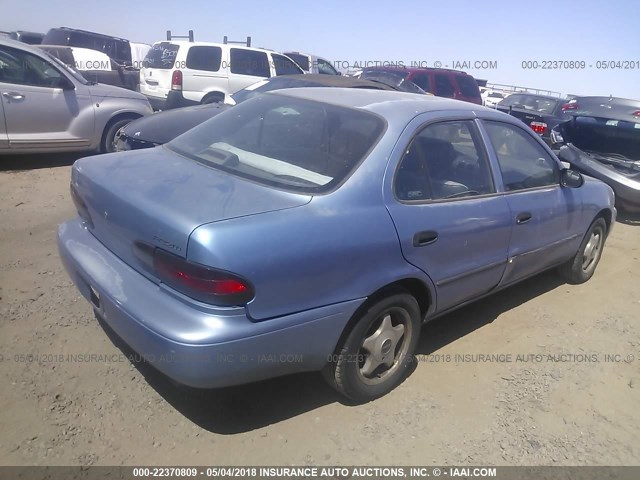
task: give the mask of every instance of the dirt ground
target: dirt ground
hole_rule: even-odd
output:
[[[380,400],[361,406],[348,405],[315,374],[298,375],[245,386],[213,391],[179,390],[143,363],[132,364],[94,318],[91,308],[75,289],[59,261],[55,238],[57,225],[76,214],[69,196],[70,157],[3,160],[0,180],[0,465],[174,465],[187,464],[210,465],[410,464],[421,465],[640,465],[640,220],[625,216],[614,227],[595,277],[583,286],[564,285],[552,271],[429,324],[423,330],[416,369],[400,387]],[[72,361],[66,356],[82,354],[101,354],[110,361]]]

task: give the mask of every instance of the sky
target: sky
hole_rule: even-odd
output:
[[[166,29],[181,35],[193,29],[196,41],[221,42],[225,34],[231,40],[243,40],[248,36],[252,36],[252,46],[312,53],[326,58],[340,67],[361,65],[365,62],[418,63],[429,66],[447,66],[464,70],[476,77],[494,83],[516,85],[578,95],[607,95],[640,99],[640,0],[611,0],[607,1],[537,0],[529,4],[508,0],[485,1],[459,0],[348,1],[220,0],[151,1],[117,0],[0,0],[0,31],[23,30],[45,32],[52,27],[65,26],[113,35],[148,44],[166,39]],[[602,69],[602,63],[616,68]]]

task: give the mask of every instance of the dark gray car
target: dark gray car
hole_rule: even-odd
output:
[[[576,169],[609,184],[615,192],[617,206],[629,212],[640,212],[640,101],[613,97],[575,97],[564,106],[564,111],[570,114],[570,120],[560,124],[551,133],[552,148],[560,148],[559,155],[561,160],[568,162]]]

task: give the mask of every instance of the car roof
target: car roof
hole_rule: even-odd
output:
[[[367,110],[387,118],[394,117],[404,117],[407,121],[419,114],[434,111],[485,111],[495,113],[495,110],[475,104],[441,97],[393,91],[358,89],[316,87],[318,88],[294,88],[283,90],[276,90],[264,94],[271,95],[283,95],[316,101],[351,108]]]
[[[348,77],[337,75],[317,74],[313,74],[297,74],[276,76],[266,80],[269,81],[276,81],[279,79],[294,79],[303,82],[307,82],[327,87],[362,88],[374,88],[384,90],[394,91],[393,88],[385,84],[368,80],[351,77]]]
[[[120,41],[129,42],[129,40],[123,38],[105,34],[78,29],[67,27],[53,27],[49,31],[55,30],[59,30],[67,32],[74,32],[96,36],[98,37],[111,39]]]
[[[228,44],[213,42],[207,42],[197,41],[191,42],[187,40],[162,40],[152,43],[155,45],[165,43],[173,44],[177,45],[181,47],[192,46],[209,46],[220,47],[239,48],[247,50],[251,50],[278,54],[282,55],[280,53],[270,49],[254,47],[248,47],[244,45]]]
[[[0,45],[3,45],[14,48],[30,52],[41,57],[47,58],[43,51],[38,48],[39,45],[32,45],[19,41],[8,38],[4,38],[0,37]]]
[[[526,92],[513,92],[509,94],[511,95],[523,95],[544,99],[553,100],[558,101],[558,100],[567,102],[565,101],[568,101],[564,99],[556,96],[544,95]]]
[[[441,68],[417,67],[395,66],[375,66],[369,67],[362,68],[362,71],[391,71],[395,72],[402,71],[409,73],[426,72],[446,72],[458,74],[470,75],[466,72],[458,70],[453,69]]]

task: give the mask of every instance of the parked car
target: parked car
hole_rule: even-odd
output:
[[[385,90],[394,90],[398,89],[379,82],[374,82],[346,77],[315,74],[300,75],[296,74],[274,77],[257,82],[235,93],[228,98],[226,104],[217,103],[172,109],[139,119],[123,127],[117,135],[116,144],[116,150],[120,151],[136,149],[149,148],[166,143],[185,132],[224,111],[231,106],[263,93],[274,90],[290,88],[309,87],[328,87],[361,88]]]
[[[138,93],[113,86],[92,83],[57,59],[39,48],[11,40],[0,39],[0,154],[31,153],[62,151],[98,150],[105,152],[113,151],[116,132],[130,121],[153,112],[145,97]]]
[[[509,94],[505,92],[497,91],[498,90],[485,89],[485,91],[481,93],[481,96],[483,101],[483,105],[492,108],[496,108],[497,104],[509,96]]]
[[[315,55],[297,52],[284,52],[284,54],[296,62],[306,73],[336,75],[342,75],[334,67],[331,62],[321,57]]]
[[[560,148],[559,156],[562,160],[570,163],[572,168],[599,179],[611,186],[616,194],[616,206],[630,212],[640,212],[640,101],[613,97],[576,97],[562,107],[571,115],[571,119],[555,127],[551,134],[553,148]]]
[[[59,253],[72,279],[104,323],[150,363],[176,381],[196,387],[219,387],[250,382],[295,372],[322,370],[336,390],[359,402],[383,396],[402,381],[412,363],[422,323],[549,268],[559,266],[569,282],[581,283],[592,277],[616,214],[612,189],[601,182],[564,168],[542,140],[512,116],[462,102],[401,92],[318,87],[274,91],[252,98],[176,138],[164,147],[77,160],[72,169],[71,190],[79,216],[58,228]]]
[[[539,134],[546,143],[550,145],[550,133],[553,128],[560,123],[567,120],[569,116],[562,108],[565,103],[563,99],[556,97],[526,93],[514,93],[498,103],[496,108],[501,111],[512,115],[521,120],[535,132]]]
[[[470,75],[464,72],[455,70],[435,68],[413,68],[391,67],[369,67],[354,73],[355,77],[366,79],[372,76],[379,75],[380,72],[392,72],[396,74],[404,76],[405,79],[412,82],[425,91],[441,97],[452,98],[482,105],[482,100],[478,86],[474,78]]]
[[[139,79],[139,72],[119,64],[104,53],[94,50],[77,47],[72,47],[43,45],[39,45],[38,47],[57,58],[68,66],[76,70],[86,79],[93,82],[112,85],[137,91]]]
[[[175,41],[164,41],[155,43],[145,58],[140,74],[140,91],[147,96],[153,107],[160,110],[193,105],[223,102],[232,94],[262,79],[278,75],[303,74],[304,72],[295,62],[284,55],[268,50],[227,44]]]
[[[42,41],[42,45],[57,45],[86,48],[102,52],[121,65],[130,67],[139,68],[144,56],[140,57],[141,54],[145,54],[149,47],[144,48],[144,44],[133,44],[129,40],[108,35],[65,27],[53,28],[49,30]]]
[[[36,45],[42,43],[43,37],[44,39],[44,34],[36,32],[24,31],[21,30],[17,31],[8,32],[8,37],[14,40],[29,44]]]

